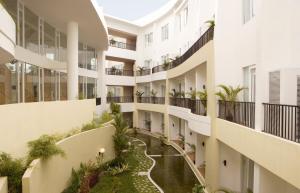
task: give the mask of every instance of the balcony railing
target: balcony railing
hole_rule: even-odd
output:
[[[160,104],[165,104],[165,97],[137,97],[137,102],[140,103],[145,103]]]
[[[133,70],[116,69],[114,68],[106,68],[105,70],[107,75],[111,75],[122,76],[132,76],[134,75]]]
[[[131,50],[135,51],[136,49],[136,45],[132,44],[130,44],[122,42],[114,41],[110,40],[110,46],[113,47],[124,49]]]
[[[295,142],[300,143],[300,106],[273,104],[263,103],[264,109],[264,132]]]
[[[239,102],[223,101],[219,101],[219,118],[232,122],[251,128],[255,129],[255,103],[253,102]]]
[[[178,98],[170,97],[169,99],[170,105],[174,106],[183,107],[181,108],[186,108],[190,109],[193,114],[201,115],[206,116],[206,106],[207,102],[204,100],[195,99],[187,98]]]
[[[165,66],[166,65],[160,65],[153,68],[152,69],[152,73],[156,73],[162,71],[168,70],[174,68],[178,66],[184,62],[189,58],[201,48],[205,45],[211,40],[213,40],[214,34],[214,27],[212,26],[186,51],[183,55],[176,59],[170,62],[169,65]]]
[[[113,103],[111,102],[116,103],[133,103],[134,101],[134,97],[132,96],[120,96],[116,97],[107,97],[107,103]]]
[[[151,69],[145,69],[141,70],[137,70],[136,72],[136,76],[141,76],[150,75],[151,71]]]

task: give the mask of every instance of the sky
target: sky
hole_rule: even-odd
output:
[[[156,10],[168,2],[170,0],[97,0],[100,6],[102,6],[105,14],[109,14],[110,15],[128,20],[133,21],[142,17]]]

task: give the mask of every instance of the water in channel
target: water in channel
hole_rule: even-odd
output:
[[[194,185],[199,182],[191,169],[189,165],[185,160],[183,156],[179,155],[178,151],[171,146],[166,145],[162,145],[159,139],[152,137],[148,135],[141,134],[137,134],[135,137],[143,141],[147,144],[147,154],[151,156],[156,162],[155,166],[151,172],[151,177],[162,189],[166,193],[191,193]]]

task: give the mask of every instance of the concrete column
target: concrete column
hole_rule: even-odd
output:
[[[100,97],[101,99],[101,106],[96,110],[98,114],[100,114],[105,110],[106,106],[106,98],[107,90],[105,78],[105,52],[103,51],[98,51],[97,56],[98,71],[97,88],[97,97]]]
[[[68,100],[73,100],[78,99],[78,49],[78,44],[79,40],[78,35],[78,23],[72,21],[67,24],[67,78],[68,76],[67,83],[68,87],[67,91],[68,95]]]

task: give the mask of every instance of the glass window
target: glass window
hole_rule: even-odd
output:
[[[24,79],[25,93],[25,102],[38,102],[39,100],[39,68],[36,66],[28,64],[25,64],[25,75]]]
[[[78,84],[79,87],[78,92],[79,93],[78,97],[79,101],[80,99],[84,99],[86,98],[85,95],[85,89],[86,91],[85,86],[85,81],[86,77],[80,76],[79,75]]]
[[[145,37],[145,45],[146,47],[151,45],[153,42],[153,32],[146,34]]]
[[[55,35],[56,33],[55,28],[48,24],[49,23],[44,22],[44,50],[45,56],[49,59],[54,60],[56,57],[56,50],[55,39]]]
[[[95,98],[96,96],[96,79],[94,78],[87,77],[87,86],[86,84],[87,92],[87,97],[88,99]]]
[[[86,54],[87,62],[87,69],[92,70],[97,70],[97,66],[96,53],[94,48],[87,46]]]
[[[6,104],[17,103],[18,101],[18,92],[19,88],[18,79],[18,68],[19,64],[13,64],[9,63],[7,64],[1,64],[0,67],[0,104]]]
[[[188,21],[188,8],[187,6],[184,10],[184,25],[187,25]]]
[[[67,74],[62,72],[60,72],[60,100],[67,100]]]
[[[79,54],[78,58],[78,62],[79,68],[85,68],[86,64],[85,52],[84,45],[81,43],[79,43],[78,48],[79,49],[78,54]]]
[[[243,22],[246,23],[253,17],[254,17],[254,5],[253,0],[243,0]]]
[[[59,59],[60,57],[59,61],[61,61],[66,62],[67,60],[67,38],[66,34],[62,33],[60,33],[60,37],[59,52]]]
[[[44,101],[54,101],[56,100],[57,92],[57,79],[56,72],[52,70],[46,69],[44,69]]]
[[[25,48],[30,50],[36,53],[39,53],[39,29],[38,31],[39,18],[35,14],[25,7]]]
[[[18,12],[17,17],[18,15],[17,22],[17,29],[16,27],[17,33],[17,45],[24,47],[24,5],[22,3],[18,2]]]
[[[161,37],[162,41],[167,40],[169,35],[169,27],[167,23],[166,25],[164,25],[161,29]]]

